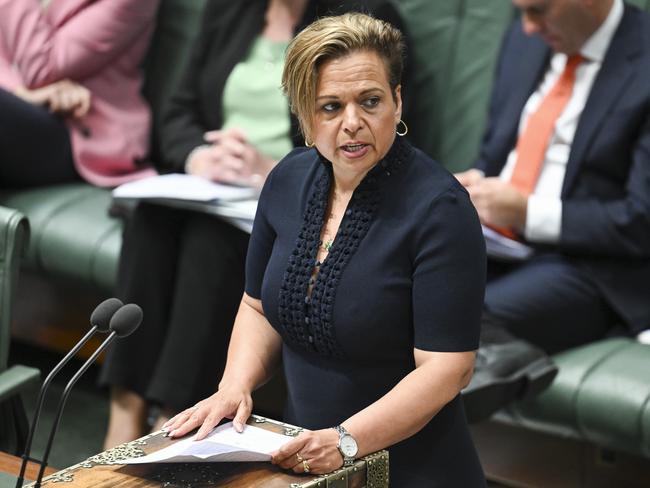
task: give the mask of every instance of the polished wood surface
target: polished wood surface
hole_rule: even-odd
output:
[[[0,471],[7,474],[17,477],[20,471],[21,463],[21,458],[12,455],[4,452],[0,451]],[[38,474],[39,466],[37,463],[30,462],[27,467],[25,479],[30,480],[35,480]],[[45,471],[45,476],[50,475],[56,472],[56,469],[49,467]]]

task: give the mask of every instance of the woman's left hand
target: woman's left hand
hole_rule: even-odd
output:
[[[283,446],[272,454],[272,463],[286,469],[290,469],[296,473],[303,473],[324,474],[329,473],[343,466],[343,459],[337,447],[339,435],[333,428],[314,431],[304,431],[293,440]]]

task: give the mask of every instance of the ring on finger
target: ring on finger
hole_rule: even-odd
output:
[[[305,461],[304,458],[302,461],[303,469],[305,473],[309,473],[310,472],[310,468],[308,463],[306,459]]]

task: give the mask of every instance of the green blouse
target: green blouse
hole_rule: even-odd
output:
[[[234,67],[226,82],[223,97],[223,114],[224,118],[223,129],[239,127],[247,134],[249,142],[263,154],[276,160],[282,159],[293,147],[290,133],[291,127],[288,102],[281,89],[281,77],[283,68],[284,54],[289,42],[276,42],[260,36],[254,42],[247,56]]]

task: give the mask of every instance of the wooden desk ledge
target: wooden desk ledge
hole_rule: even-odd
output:
[[[15,477],[19,476],[22,459],[18,457],[2,451],[0,451],[0,471]],[[25,474],[25,479],[32,481],[37,478],[40,465],[33,462],[29,462]],[[45,476],[51,475],[57,471],[55,468],[47,467],[45,471]]]
[[[180,487],[205,488],[209,487],[232,488],[388,488],[388,451],[381,451],[356,461],[354,465],[326,475],[295,475],[267,462],[225,463],[214,462],[202,463],[159,463],[135,465],[122,465],[119,461],[133,457],[139,457],[157,451],[178,441],[164,436],[161,430],[131,442],[119,446],[91,457],[80,463],[52,474],[44,478],[42,485],[51,488],[78,488],[91,486],[97,488],[133,487],[138,488]],[[249,424],[275,432],[293,436],[298,435],[302,428],[254,415],[248,420]]]

